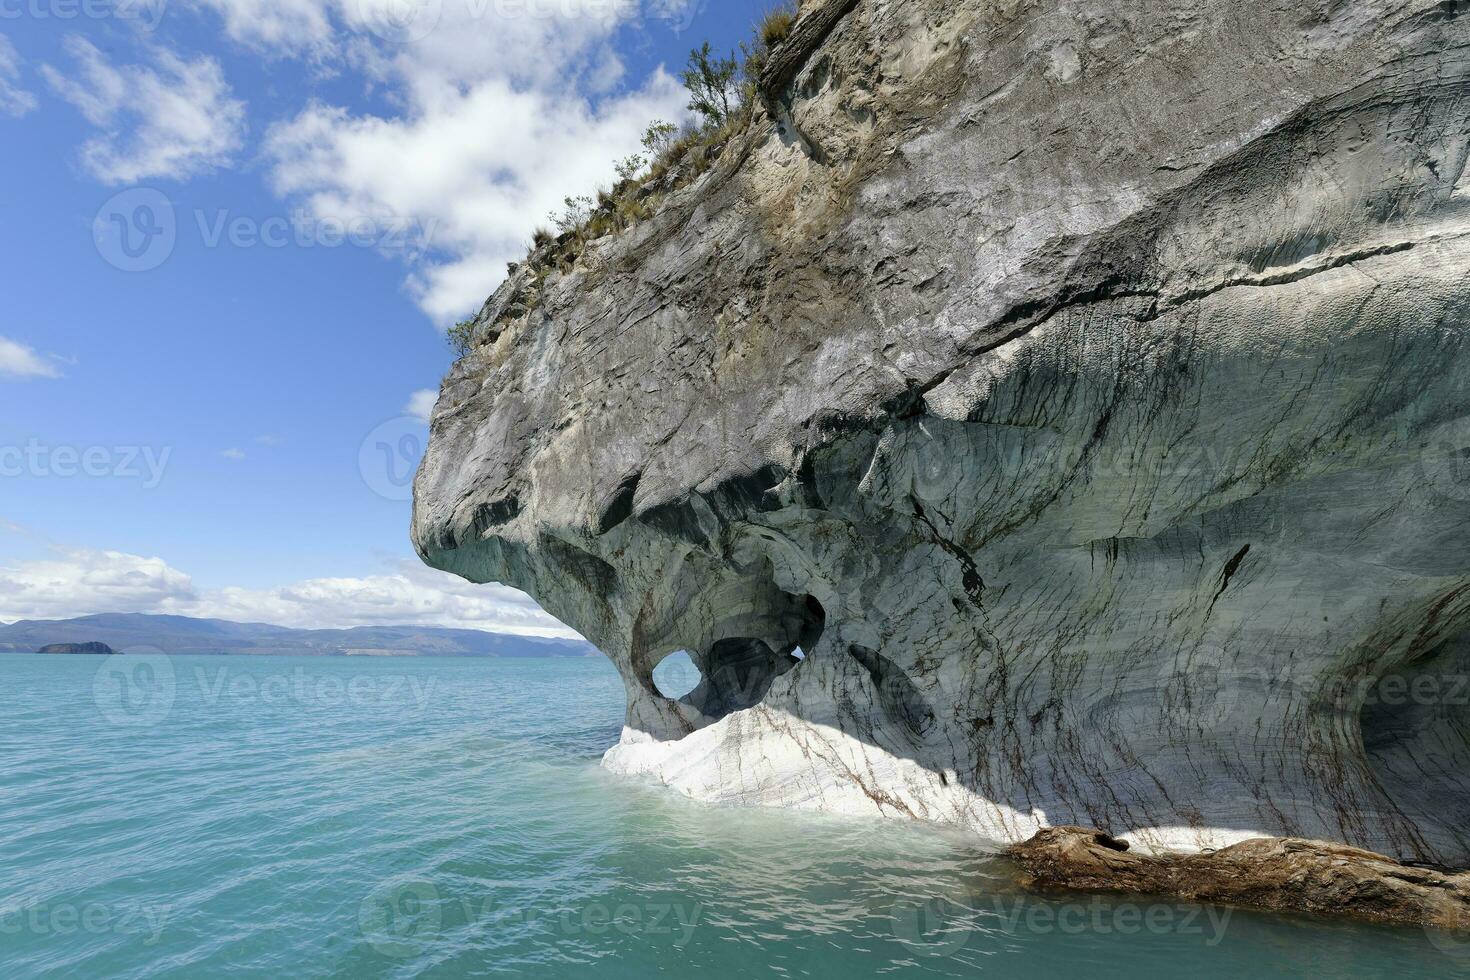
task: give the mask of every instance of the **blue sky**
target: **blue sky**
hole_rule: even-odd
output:
[[[467,586],[418,566],[407,540],[406,477],[427,430],[418,416],[451,360],[442,330],[484,301],[543,215],[566,194],[586,192],[611,177],[613,158],[633,151],[648,120],[681,117],[683,100],[673,75],[699,40],[735,47],[768,3],[721,0],[0,0],[0,258],[8,273],[0,342],[0,621],[112,611],[165,612],[316,626],[411,621],[553,634],[565,630],[513,590]]]

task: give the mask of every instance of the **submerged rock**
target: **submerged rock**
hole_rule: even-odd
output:
[[[1150,857],[1129,852],[1129,845],[1097,830],[1072,827],[1047,828],[1027,842],[1009,847],[1008,854],[1021,867],[1024,886],[1089,892],[1145,894],[1269,910],[1327,913],[1392,924],[1427,926],[1459,932],[1470,926],[1470,874],[1451,874],[1439,870],[1406,866],[1382,855],[1333,843],[1295,839],[1259,839],[1246,841],[1212,853]]]
[[[811,4],[767,73],[754,119],[703,175],[630,230],[594,241],[567,272],[519,268],[479,314],[475,348],[446,377],[416,490],[413,536],[424,561],[474,580],[522,587],[612,658],[628,692],[626,727],[606,766],[653,776],[697,799],[925,818],[1015,843],[1052,824],[1106,825],[1142,848],[1217,848],[1258,836],[1325,838],[1421,862],[1470,863],[1470,697],[1463,682],[1470,657],[1470,177],[1470,22],[1460,5],[1418,0],[1311,1],[1283,6],[1199,0],[1178,3],[829,0]],[[677,702],[656,689],[654,666],[684,649],[704,679]]]

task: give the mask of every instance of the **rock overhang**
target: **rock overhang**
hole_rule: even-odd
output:
[[[1460,716],[1448,704],[1363,712],[1362,680],[1460,669],[1459,634],[1470,627],[1470,499],[1452,472],[1470,415],[1464,198],[1466,65],[1459,21],[1433,18],[1438,5],[1303,8],[1297,19],[1210,2],[1162,12],[1095,3],[1073,77],[1050,74],[1063,6],[1006,21],[992,4],[851,4],[737,148],[645,225],[594,248],[581,267],[542,285],[543,301],[458,364],[445,383],[416,496],[415,543],[431,565],[524,588],[610,655],[629,690],[628,728],[610,766],[655,774],[693,796],[923,816],[1018,840],[1045,822],[1100,824],[1155,844],[1210,846],[1262,832],[1332,837],[1407,857],[1463,857]],[[1130,25],[1164,52],[1133,72],[1276,80],[1234,102],[1191,87],[1171,105],[1118,106],[1128,93],[1087,75],[1124,72],[1118,41],[1097,25]],[[651,685],[651,669],[671,650],[688,649],[705,677],[697,696],[670,702]],[[1180,39],[1178,20],[1227,26],[1210,48]],[[518,284],[493,296],[482,318],[496,321]],[[1098,118],[1061,126],[1087,104]],[[1032,28],[1002,43],[998,26]]]

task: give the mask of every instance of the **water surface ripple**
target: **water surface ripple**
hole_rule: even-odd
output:
[[[618,737],[622,712],[621,682],[606,661],[0,656],[6,682],[0,697],[0,975],[137,978],[242,975],[310,977],[687,977],[1001,976],[1006,977],[1447,976],[1470,971],[1470,947],[1441,935],[1139,900],[1030,895],[1010,887],[1006,867],[962,835],[903,824],[791,812],[714,809],[600,771],[597,759]]]

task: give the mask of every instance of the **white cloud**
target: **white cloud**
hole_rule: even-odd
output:
[[[421,420],[427,424],[429,422],[439,394],[436,390],[428,389],[414,391],[404,409],[405,413]]]
[[[416,229],[432,229],[430,240],[414,243],[431,251],[431,259],[411,261],[408,285],[422,309],[443,325],[478,307],[505,274],[505,263],[522,258],[532,230],[569,194],[587,193],[612,179],[612,161],[636,151],[642,131],[653,118],[683,119],[686,95],[672,77],[660,69],[633,90],[605,98],[595,97],[619,79],[624,69],[609,44],[616,29],[640,11],[637,0],[441,0],[438,26],[424,37],[399,46],[375,45],[356,64],[388,85],[401,113],[358,116],[341,107],[315,102],[268,132],[264,147],[278,194],[302,202],[319,220],[394,219]],[[374,10],[391,0],[350,0],[340,13],[345,24],[362,31],[372,24]]]
[[[417,228],[435,228],[435,239],[426,244],[444,258],[417,271],[411,283],[423,310],[444,324],[479,305],[504,275],[505,263],[523,257],[530,233],[567,194],[585,192],[611,177],[611,161],[637,149],[639,136],[651,118],[677,116],[684,99],[672,77],[660,72],[641,90],[595,108],[580,98],[516,88],[506,80],[488,80],[402,119],[351,116],[343,110],[317,104],[270,132],[265,149],[274,160],[274,184],[280,195],[301,198],[319,219],[351,220],[393,215]]]
[[[33,94],[19,87],[19,68],[21,60],[13,45],[4,34],[0,34],[0,115],[22,116],[34,109],[37,103]]]
[[[544,612],[524,593],[499,585],[476,585],[406,559],[392,573],[362,577],[315,579],[267,590],[227,588],[209,594],[189,606],[187,614],[240,621],[261,621],[302,628],[371,625],[427,625],[460,627],[532,636],[573,637],[577,635]]]
[[[255,437],[254,441],[260,445],[268,447],[274,447],[284,444],[284,438],[270,434],[266,434]]]
[[[163,560],[109,551],[70,550],[62,552],[58,558],[19,563],[11,566],[0,566],[0,622],[26,618],[65,618],[92,613],[111,612],[156,611],[177,603],[185,604],[198,600],[189,577],[168,566]]]
[[[54,366],[46,362],[32,349],[15,341],[0,336],[0,377],[22,378],[43,377],[52,378],[59,377],[59,373]]]
[[[246,458],[246,454],[241,449],[232,447],[221,452],[221,456],[230,460],[242,460]]]
[[[215,10],[223,19],[226,32],[235,40],[267,53],[324,55],[331,52],[333,32],[328,13],[333,5],[319,0],[198,0],[199,5]]]
[[[100,50],[81,37],[69,36],[63,45],[77,64],[65,73],[45,64],[41,70],[56,93],[74,105],[102,133],[85,143],[82,152],[83,165],[96,177],[109,183],[125,183],[151,178],[183,179],[227,165],[242,141],[245,124],[244,103],[233,99],[218,62],[205,56],[188,62],[163,49],[152,50],[156,68],[137,65],[114,66]]]
[[[62,619],[103,612],[135,612],[270,623],[297,628],[344,628],[369,625],[414,625],[456,627],[543,637],[576,637],[576,633],[546,614],[524,593],[502,586],[474,585],[406,558],[383,575],[308,580],[268,589],[225,588],[214,590],[197,590],[190,577],[161,560],[117,552],[80,550],[63,551],[56,558],[0,565],[0,623],[24,619]]]

